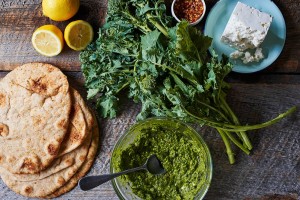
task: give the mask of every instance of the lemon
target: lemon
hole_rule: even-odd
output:
[[[69,23],[65,29],[64,34],[64,38],[68,46],[72,49],[78,51],[85,49],[89,43],[90,44],[92,42],[94,33],[93,34],[93,29],[89,23],[85,21],[81,20],[77,20],[70,23]]]
[[[33,46],[36,50],[38,52],[43,55],[51,57],[57,55],[62,51],[64,42],[63,41],[63,34],[61,30],[57,27],[53,25],[44,25],[35,30],[32,36],[32,42]]]
[[[80,4],[80,0],[43,0],[42,3],[43,14],[51,19],[55,21],[64,21],[69,19],[74,16],[77,12],[79,8]]]

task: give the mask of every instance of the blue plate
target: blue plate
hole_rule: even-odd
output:
[[[284,46],[286,37],[286,28],[285,21],[281,12],[275,4],[270,0],[220,0],[211,10],[207,18],[205,26],[204,34],[213,38],[212,46],[211,45],[210,51],[212,51],[212,47],[220,57],[223,53],[228,56],[236,50],[221,42],[220,38],[230,17],[232,12],[238,1],[255,8],[263,12],[270,14],[273,18],[269,31],[264,41],[261,45],[265,58],[259,62],[254,62],[245,64],[239,59],[230,61],[234,64],[233,70],[234,72],[245,73],[250,73],[259,71],[266,68],[270,65],[277,59],[281,52]]]

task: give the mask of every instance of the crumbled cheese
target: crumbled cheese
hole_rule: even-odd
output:
[[[244,52],[238,51],[239,50],[235,51],[234,52],[230,54],[230,58],[235,59],[237,59],[243,56],[244,54]]]
[[[244,57],[240,59],[244,60],[243,61],[243,63],[247,64],[248,63],[255,61],[254,57],[252,56],[250,52],[245,52]]]
[[[252,53],[247,51],[244,53],[244,57],[241,58],[241,59],[245,64],[253,62],[258,62],[264,58],[264,56],[262,52],[262,49],[261,48],[257,48],[254,53],[255,54],[250,54]]]
[[[246,5],[240,2],[238,2],[234,9],[233,13],[232,13],[224,31],[221,37],[221,41],[241,51],[248,49],[253,49],[258,47],[264,40],[266,36],[272,21],[272,17],[268,14]]]
[[[262,48],[257,48],[254,55],[256,62],[258,62],[264,58],[264,56],[262,52]]]

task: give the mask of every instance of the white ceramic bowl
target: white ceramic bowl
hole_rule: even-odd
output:
[[[193,26],[198,24],[203,18],[206,12],[206,5],[204,0],[201,0],[201,1],[203,5],[203,9],[204,7],[202,15],[194,22],[191,23],[190,21],[190,25],[194,25]],[[174,6],[177,1],[181,1],[179,0],[174,0],[172,3],[171,7],[171,11],[172,15],[176,20],[176,21],[180,22],[181,21],[176,15],[174,11]]]

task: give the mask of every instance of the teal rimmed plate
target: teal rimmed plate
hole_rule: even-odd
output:
[[[233,69],[234,72],[243,73],[251,73],[259,71],[264,69],[273,63],[279,56],[284,46],[286,38],[286,26],[285,21],[281,12],[274,2],[270,0],[221,0],[217,2],[208,15],[205,26],[204,34],[213,38],[212,47],[211,45],[210,52],[213,48],[220,57],[223,53],[228,56],[236,50],[234,49],[223,43],[222,43],[220,39],[222,34],[234,8],[238,1],[255,8],[263,12],[270,14],[273,18],[269,31],[264,41],[261,46],[262,47],[265,58],[259,62],[256,62],[245,64],[240,60],[231,60],[234,66]]]

